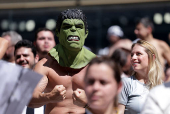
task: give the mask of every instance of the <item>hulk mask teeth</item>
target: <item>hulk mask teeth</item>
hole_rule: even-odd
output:
[[[66,39],[69,41],[79,41],[81,39],[77,36],[70,36]]]

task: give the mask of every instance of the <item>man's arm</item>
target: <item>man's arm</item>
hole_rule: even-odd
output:
[[[35,89],[33,93],[32,99],[31,100],[28,106],[34,108],[40,107],[48,103],[48,100],[46,96],[45,98],[45,94],[44,96],[43,92],[48,82],[48,80],[46,76],[44,76],[39,83]]]
[[[77,88],[74,92],[73,90],[73,103],[78,106],[83,107],[85,108],[87,104],[87,98],[84,90],[82,89]]]
[[[8,41],[6,39],[0,38],[0,58],[1,60],[4,55],[8,47]]]
[[[35,108],[45,105],[49,103],[54,103],[62,101],[65,99],[66,95],[65,96],[66,92],[65,87],[62,85],[56,85],[51,92],[45,93],[44,90],[45,90],[48,83],[49,83],[48,80],[47,75],[48,77],[48,73],[50,69],[51,68],[45,67],[42,65],[48,60],[44,58],[45,59],[43,59],[37,63],[35,67],[34,66],[34,71],[35,71],[43,75],[44,75],[44,76],[39,83],[35,89],[31,100],[28,106],[34,108]]]

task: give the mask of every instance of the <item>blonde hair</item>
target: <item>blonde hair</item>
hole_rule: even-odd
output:
[[[163,68],[161,65],[158,55],[156,48],[151,44],[149,42],[142,40],[138,40],[136,44],[135,42],[132,46],[132,50],[133,48],[133,47],[137,44],[145,48],[145,51],[148,55],[149,65],[148,69],[149,68],[147,85],[149,88],[150,89],[156,86],[157,85],[158,85],[162,84]],[[133,72],[133,75],[135,75],[135,72]]]

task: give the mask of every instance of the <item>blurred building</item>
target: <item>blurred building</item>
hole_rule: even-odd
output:
[[[155,30],[153,34],[155,38],[161,39],[168,42],[168,34],[170,31],[170,4],[169,0],[4,0],[0,0],[0,34],[5,31],[10,30],[14,30],[21,34],[24,39],[33,40],[35,31],[40,27],[46,27],[50,29],[55,31],[56,21],[58,14],[63,10],[70,8],[79,8],[83,10],[87,17],[89,28],[89,34],[87,39],[85,45],[91,48],[95,52],[100,48],[105,47],[109,44],[106,38],[108,26],[109,27],[112,25],[117,25],[121,26],[127,38],[133,40],[137,37],[134,35],[135,21],[139,18],[146,16],[153,20],[155,26]]]

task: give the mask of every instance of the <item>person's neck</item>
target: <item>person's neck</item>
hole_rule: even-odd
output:
[[[110,47],[116,44],[120,39],[114,42],[110,42]]]
[[[8,62],[15,63],[15,60],[11,61]]]
[[[135,74],[136,79],[138,79],[138,81],[139,81],[146,84],[148,80],[148,72],[139,72]]]
[[[149,36],[143,38],[143,40],[145,40],[149,42],[153,40],[154,39],[152,34],[147,35]]]
[[[114,107],[115,106],[112,105],[108,106],[108,107],[96,110],[91,109],[93,110],[91,110],[93,114],[115,114],[114,111],[115,113]],[[112,102],[112,104],[113,104],[113,103]]]
[[[44,54],[37,52],[39,57],[39,61],[40,60],[44,58],[46,58],[47,54],[48,53]]]
[[[7,59],[4,58],[3,60],[13,63],[15,63],[15,59],[16,58],[12,57]]]
[[[81,50],[77,51],[72,51],[67,49],[63,47],[63,49],[68,61],[69,61],[69,63],[71,66],[77,56]]]

